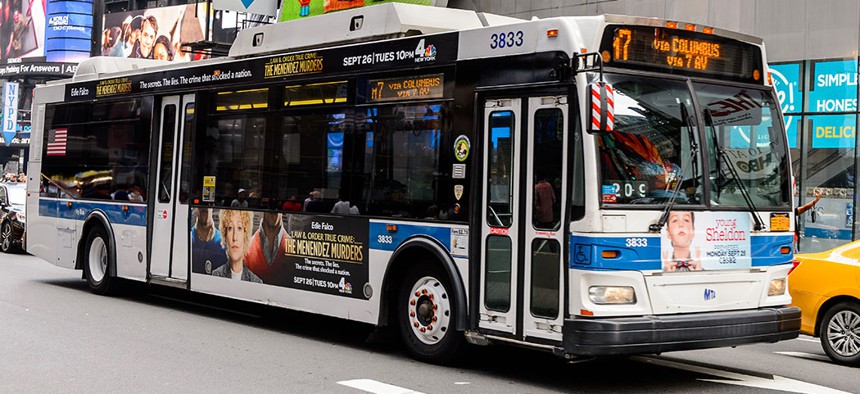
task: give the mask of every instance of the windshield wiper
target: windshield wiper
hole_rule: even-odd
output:
[[[698,145],[694,137],[688,112],[683,104],[680,105],[681,115],[684,120],[688,133],[688,137],[690,141],[690,147],[691,155],[689,160],[681,166],[680,176],[676,178],[676,183],[671,196],[664,209],[657,223],[649,225],[649,230],[653,232],[659,232],[665,224],[668,219],[669,214],[677,199],[686,170],[686,164],[693,163],[693,179],[697,179],[697,167]]]
[[[758,212],[749,194],[739,176],[731,160],[726,157],[726,153],[719,142],[711,113],[709,109],[705,109],[704,114],[705,126],[711,128],[712,136],[717,153],[717,163],[719,174],[722,174],[720,162],[724,161],[728,169],[731,176],[735,181],[753,217],[755,223],[753,230],[758,231],[764,229],[764,224],[759,216]]]

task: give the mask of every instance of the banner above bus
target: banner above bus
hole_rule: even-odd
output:
[[[227,60],[221,63],[210,63],[204,66],[163,69],[157,71],[68,84],[65,89],[65,101],[83,101],[130,94],[179,91],[210,86],[222,87],[233,84],[256,82],[273,82],[311,75],[341,75],[350,73],[401,68],[409,69],[450,64],[456,61],[458,49],[458,33],[445,33],[435,35],[320,50],[309,51],[235,61]]]
[[[600,48],[600,52],[607,67],[618,67],[659,71],[688,75],[697,75],[760,84],[764,84],[762,52],[758,46],[733,39],[694,31],[647,26],[610,25],[605,29]]]

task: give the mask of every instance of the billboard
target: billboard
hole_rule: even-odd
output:
[[[303,18],[341,10],[392,2],[444,7],[447,6],[447,0],[283,0],[279,20],[281,22]]]
[[[103,23],[104,29],[101,39],[101,55],[106,56],[142,58],[180,62],[203,59],[209,55],[196,54],[187,51],[187,47],[183,48],[180,43],[197,42],[211,36],[204,31],[207,24],[205,18],[212,18],[205,2],[197,5],[193,4],[140,10],[128,12],[105,14]]]
[[[0,42],[0,60],[17,59],[28,57],[40,57],[45,55],[43,46],[45,33],[45,3],[39,1],[11,0],[0,3]]]
[[[278,1],[274,0],[213,0],[213,8],[217,10],[226,10],[263,15],[274,17],[277,16],[277,6]]]
[[[69,62],[76,63],[90,57],[91,48],[93,16],[93,0],[49,0],[46,6],[46,18],[44,54],[48,62]]]

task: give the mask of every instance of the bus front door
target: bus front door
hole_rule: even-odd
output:
[[[564,313],[564,218],[566,214],[567,152],[568,105],[566,95],[490,100],[485,101],[484,120],[484,184],[481,232],[482,243],[479,318],[478,326],[483,332],[531,342],[551,344],[561,342]]]
[[[194,109],[194,95],[162,97],[160,106],[159,131],[156,143],[156,169],[150,172],[150,184],[155,194],[150,196],[152,200],[150,247],[149,280],[180,284],[186,283],[188,276],[189,209],[186,201],[180,204],[179,191],[180,187],[183,135],[191,132]]]

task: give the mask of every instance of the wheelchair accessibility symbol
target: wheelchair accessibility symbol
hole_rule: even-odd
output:
[[[577,264],[587,265],[591,263],[590,259],[591,257],[591,245],[587,245],[577,244],[575,247],[574,258],[574,262]]]

